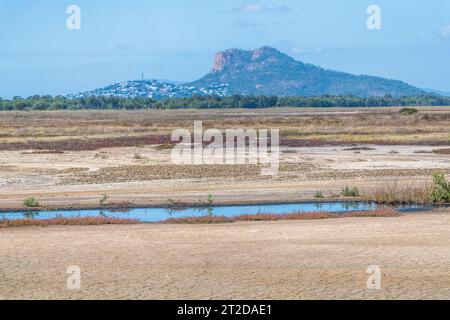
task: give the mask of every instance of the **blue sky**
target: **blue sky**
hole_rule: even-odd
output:
[[[211,70],[214,52],[230,48],[255,49],[265,45],[270,45],[300,60],[333,69],[354,73],[370,74],[403,80],[419,87],[450,91],[450,0],[370,0],[290,0],[268,1],[212,0],[71,0],[0,0],[0,97],[9,98],[15,95],[27,96],[34,94],[61,94],[101,87],[118,81],[138,79],[143,71],[146,78],[169,79],[183,81],[195,80]],[[371,4],[379,5],[382,15],[382,29],[369,31],[366,26],[367,8]],[[81,30],[68,30],[66,9],[73,3],[81,8]]]

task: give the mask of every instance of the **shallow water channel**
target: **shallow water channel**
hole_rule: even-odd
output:
[[[63,217],[68,218],[75,217],[95,217],[99,216],[138,220],[142,222],[160,222],[171,218],[194,217],[205,216],[210,215],[232,217],[247,214],[256,214],[260,213],[275,214],[284,214],[304,212],[305,213],[319,211],[340,214],[347,212],[356,211],[374,210],[383,207],[373,203],[361,202],[305,202],[303,203],[280,204],[241,205],[229,206],[189,207],[175,209],[167,208],[148,208],[124,209],[111,210],[109,209],[102,210],[98,209],[92,210],[68,210],[23,212],[6,212],[0,213],[0,219],[14,220],[28,218],[45,220],[44,219]],[[415,205],[393,207],[400,212],[404,212],[419,211],[433,209],[433,206]]]

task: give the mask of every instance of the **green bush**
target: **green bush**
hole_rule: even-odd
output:
[[[358,197],[360,194],[359,189],[356,187],[351,188],[347,186],[342,190],[342,195],[345,197]]]
[[[434,174],[433,177],[434,185],[431,194],[431,201],[434,203],[450,203],[450,182],[446,180],[443,174]]]
[[[400,115],[413,115],[419,112],[418,111],[418,110],[414,108],[403,108],[399,111]]]
[[[30,198],[26,198],[23,202],[23,205],[27,207],[33,207],[31,208],[37,207],[41,206],[40,205],[38,201],[33,197],[28,197]]]
[[[209,206],[213,206],[214,202],[214,197],[210,194],[208,195],[207,204]]]
[[[321,199],[324,198],[323,193],[321,191],[317,191],[315,194],[315,198]]]

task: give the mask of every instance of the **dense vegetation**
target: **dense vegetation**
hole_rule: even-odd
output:
[[[156,100],[149,98],[127,98],[98,96],[100,97],[88,97],[77,99],[71,99],[61,96],[34,96],[26,98],[16,97],[11,100],[0,100],[0,111],[11,110],[39,110],[92,109],[173,109],[187,108],[208,109],[235,108],[260,108],[283,107],[338,107],[413,106],[450,106],[450,97],[444,97],[433,95],[398,97],[389,96],[368,98],[351,96],[331,96],[327,95],[312,97],[285,97],[263,96],[240,96],[236,95],[228,97],[206,96],[196,96],[188,98],[173,98],[161,100]]]

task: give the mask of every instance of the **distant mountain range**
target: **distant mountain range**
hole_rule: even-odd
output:
[[[366,75],[355,75],[326,69],[299,61],[271,47],[263,47],[254,51],[231,49],[216,54],[212,71],[200,79],[191,83],[181,84],[169,81],[150,80],[121,82],[104,88],[68,95],[73,98],[87,96],[151,97],[157,99],[173,97],[189,97],[193,95],[210,95],[227,96],[235,94],[248,95],[301,96],[338,95],[351,95],[363,97],[377,97],[389,95],[396,96],[407,96],[424,94],[430,91],[420,89],[401,81]]]
[[[436,94],[441,96],[450,97],[450,92],[443,91],[439,90],[424,88],[422,88],[422,90],[428,93],[432,94]]]

